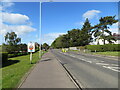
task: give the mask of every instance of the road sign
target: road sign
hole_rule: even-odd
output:
[[[28,42],[28,52],[35,52],[35,43],[30,42],[29,44]]]
[[[30,42],[29,44],[28,42],[28,52],[30,52],[30,65],[32,62],[32,52],[35,52],[35,43]]]

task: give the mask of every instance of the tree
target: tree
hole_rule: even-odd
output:
[[[112,41],[117,41],[116,38],[111,35],[107,35],[109,36],[106,36],[106,40],[110,43],[108,44],[112,44],[114,42]]]
[[[119,21],[115,19],[115,16],[108,16],[104,17],[101,17],[99,20],[99,24],[98,24],[93,27],[94,31],[92,31],[93,35],[95,38],[96,41],[98,38],[98,42],[100,38],[101,39],[103,40],[103,44],[105,44],[105,40],[106,40],[111,43],[111,40],[114,40],[115,41],[112,36],[112,33],[107,29],[111,28],[109,26],[113,25],[115,23]],[[106,33],[109,35],[104,34]]]
[[[49,49],[49,45],[46,43],[45,42],[42,46],[42,49],[48,50]]]
[[[70,47],[79,46],[81,42],[79,42],[80,38],[81,38],[80,33],[80,29],[73,29],[70,31],[68,31],[68,37],[69,41],[68,42]]]
[[[56,48],[61,48],[65,47],[64,45],[63,47],[63,43],[65,45],[65,40],[63,39],[64,37],[65,36],[61,35],[59,37],[55,39],[53,43],[52,42],[51,47]]]
[[[92,38],[91,29],[92,31],[91,27],[92,27],[88,19],[88,17],[84,23],[83,27],[82,27],[80,35],[81,35],[81,40],[82,38],[81,42],[81,46],[83,46],[88,45],[91,41],[92,43]]]
[[[36,41],[35,44],[35,51],[38,51],[40,48],[40,43],[39,45]]]
[[[62,44],[62,48],[68,48],[70,46],[69,42],[70,40],[68,34],[64,34],[66,35],[62,35],[61,42]]]
[[[20,43],[21,42],[21,38],[17,38],[17,34],[14,33],[16,32],[10,32],[12,33],[7,32],[7,34],[5,36],[5,40],[8,45],[16,45]]]
[[[19,52],[20,48],[19,45],[21,41],[21,38],[17,38],[17,34],[14,33],[16,32],[10,32],[12,33],[7,32],[5,36],[5,40],[7,44],[3,44],[2,47],[3,45],[3,51],[5,51],[9,53],[14,53]]]
[[[27,52],[27,44],[20,44],[18,45],[19,49],[18,51]]]

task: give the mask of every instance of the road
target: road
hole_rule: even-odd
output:
[[[59,50],[55,49],[50,51],[56,56],[56,58],[60,60],[60,62],[64,64],[64,65],[72,74],[77,79],[80,84],[82,88],[118,88],[118,72],[120,72],[120,68],[118,64],[118,61],[117,60],[107,59],[102,57],[98,57],[90,55],[77,54],[73,52],[68,52],[64,53]]]

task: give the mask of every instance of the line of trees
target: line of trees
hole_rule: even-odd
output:
[[[50,47],[47,43],[43,43],[43,45],[41,45],[41,49],[47,51]]]
[[[27,54],[27,44],[23,43],[21,43],[21,38],[19,38],[15,32],[7,32],[5,36],[5,42],[7,43],[3,43],[2,46],[2,51],[4,52],[8,52],[8,54],[15,54],[19,53],[23,54]],[[35,44],[35,48],[37,52],[39,49],[39,45],[36,41]]]
[[[116,41],[115,37],[112,36],[112,32],[107,29],[109,29],[112,24],[113,26],[113,24],[118,22],[119,21],[115,19],[115,16],[108,16],[104,17],[101,17],[99,20],[99,24],[92,26],[91,25],[91,24],[88,19],[88,17],[85,21],[81,29],[73,29],[67,32],[67,34],[61,35],[57,38],[55,39],[51,45],[51,47],[56,48],[65,48],[78,46],[82,46],[89,45],[90,42],[93,42],[93,40],[102,39],[104,44],[105,44],[105,40],[106,40],[110,43],[113,43],[113,41]],[[98,43],[99,45],[99,42]]]

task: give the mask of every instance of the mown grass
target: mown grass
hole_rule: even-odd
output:
[[[120,52],[95,52],[97,53],[92,53],[95,54],[100,55],[113,56],[120,56]]]
[[[82,49],[81,51],[75,50],[68,50],[71,51],[79,52],[86,53],[90,54],[99,55],[112,56],[119,56],[120,58],[120,51],[113,51],[101,52],[94,52],[86,51],[84,52]]]
[[[22,56],[11,58],[8,59],[12,62],[13,62],[15,63],[6,66],[2,68],[2,88],[6,89],[7,88],[16,88],[16,87],[20,82],[22,77],[29,71],[32,66],[36,64],[36,63],[39,59],[39,52],[37,52],[33,54],[33,57],[32,64],[30,64],[29,56],[30,57],[29,55]]]

